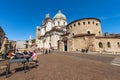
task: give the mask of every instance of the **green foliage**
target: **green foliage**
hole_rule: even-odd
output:
[[[35,43],[35,39],[32,39],[32,43]]]
[[[35,43],[35,39],[32,39],[32,43]],[[27,44],[29,41],[30,40],[26,40]]]
[[[27,44],[29,41],[30,40],[26,40]]]

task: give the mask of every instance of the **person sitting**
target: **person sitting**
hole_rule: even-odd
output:
[[[25,54],[23,55],[28,55],[28,53],[25,49],[23,53]]]
[[[36,51],[33,51],[32,56],[31,56],[34,61],[37,61],[37,56]]]
[[[31,61],[37,62],[37,56],[36,51],[33,51],[30,59],[28,60]]]
[[[8,58],[13,59],[14,59],[15,54],[14,51],[9,51],[8,54]]]

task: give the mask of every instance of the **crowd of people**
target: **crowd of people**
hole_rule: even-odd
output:
[[[48,54],[53,52],[54,50],[54,48],[52,47],[48,49],[42,48],[40,49],[43,54]]]
[[[28,58],[32,60],[36,60],[37,62],[37,54],[35,50],[31,51],[27,51],[25,50],[22,52],[21,52],[18,50],[12,50],[8,51],[8,53],[7,58],[12,59],[26,58]]]
[[[6,59],[15,59],[28,57],[33,60],[37,60],[37,54],[35,50],[31,51],[23,50],[25,51],[20,51],[17,49],[13,49],[15,50],[5,50],[7,51],[3,54],[3,58]],[[43,48],[39,49],[38,50],[43,54],[48,54],[53,52],[54,50],[54,48],[52,47],[48,49]]]

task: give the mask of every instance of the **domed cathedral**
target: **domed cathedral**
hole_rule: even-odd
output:
[[[60,51],[69,51],[67,52],[73,51],[90,52],[99,52],[104,53],[102,52],[109,53],[120,53],[120,34],[113,34],[105,33],[105,35],[102,34],[101,23],[100,19],[94,18],[84,18],[72,21],[71,23],[67,24],[67,20],[65,15],[59,10],[57,14],[56,14],[52,19],[48,13],[43,21],[41,26],[36,28],[36,43],[38,48],[43,49],[48,49],[53,48]]]
[[[67,23],[66,16],[59,10],[57,14],[55,15],[53,19],[54,23],[54,25],[58,27],[59,28],[61,28],[65,26],[66,24],[67,26]]]
[[[41,27],[37,27],[36,30],[36,43],[38,48],[43,49],[43,48],[46,49],[55,48],[53,49],[58,49],[58,40],[60,40],[61,35],[66,32],[66,27],[65,27],[67,24],[66,16],[59,10],[57,14],[53,17],[53,20],[50,16],[50,14],[46,14],[46,16],[42,23]]]
[[[66,28],[67,30],[65,34],[61,35],[61,40],[58,41],[59,45],[59,50],[62,51],[74,51],[89,52],[87,51],[92,52],[105,52],[112,53],[110,52],[119,53],[120,51],[120,34],[109,34],[107,33],[106,35],[102,35],[101,23],[100,19],[94,18],[82,18],[84,19],[79,19],[72,22],[67,25]]]

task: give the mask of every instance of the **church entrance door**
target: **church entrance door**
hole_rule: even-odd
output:
[[[67,51],[67,41],[68,40],[64,41],[64,51]]]

